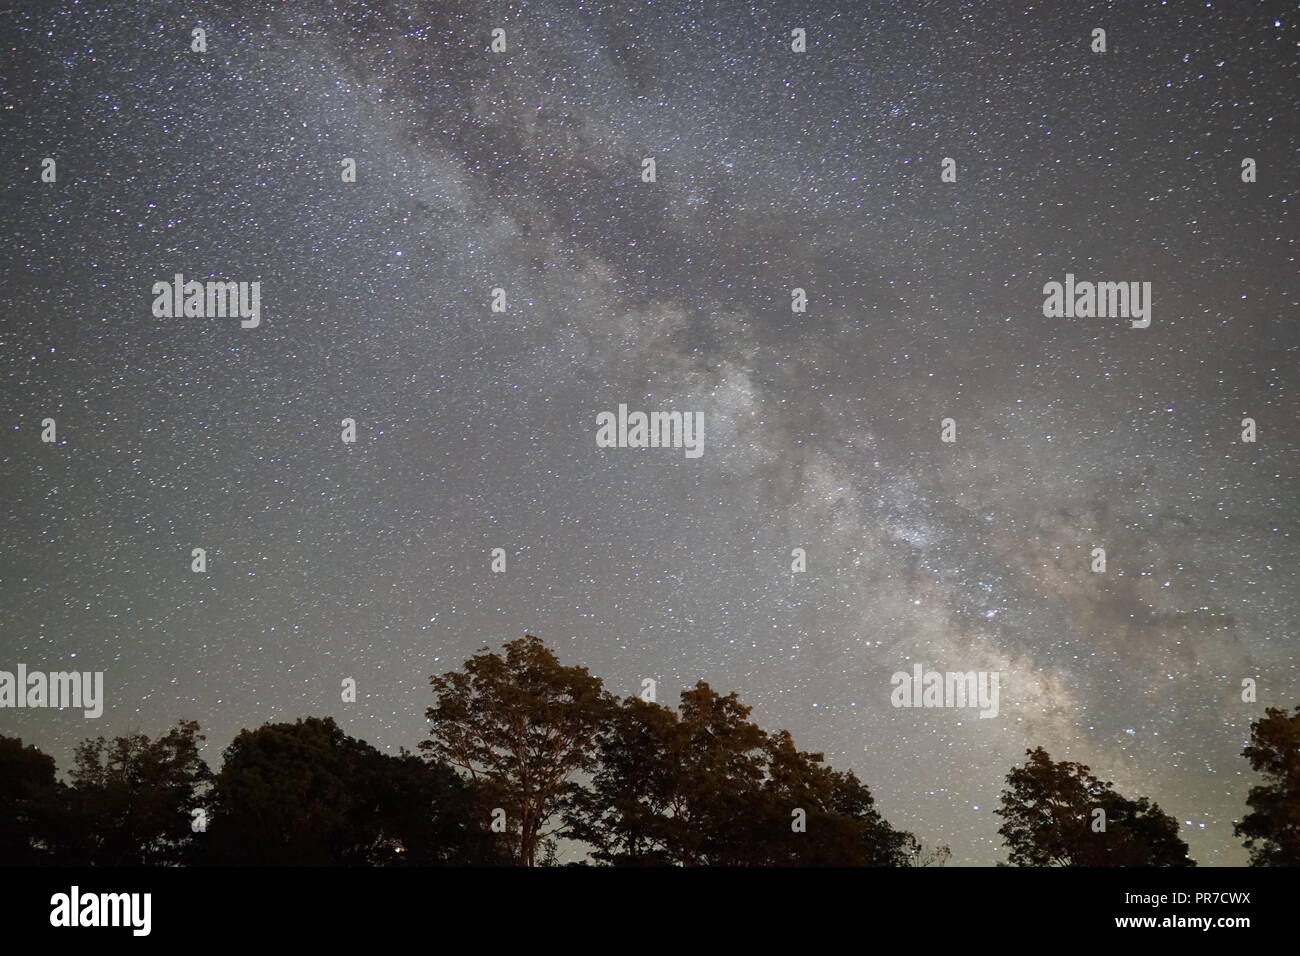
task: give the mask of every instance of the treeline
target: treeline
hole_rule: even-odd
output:
[[[157,740],[140,734],[83,741],[64,783],[51,757],[17,739],[0,736],[0,863],[30,865],[310,865],[398,866],[555,865],[565,841],[576,847],[584,865],[657,866],[922,866],[943,864],[948,848],[928,848],[881,817],[869,789],[854,774],[827,767],[821,754],[799,751],[788,732],[767,733],[749,720],[750,708],[702,683],[682,693],[676,710],[638,697],[616,700],[585,668],[564,666],[541,641],[528,635],[496,653],[479,652],[462,669],[431,678],[430,736],[415,753],[386,754],[346,734],[328,717],[269,724],[236,735],[215,774],[201,759],[199,724],[185,720]],[[1009,773],[998,812],[1011,864],[1025,866],[1192,866],[1176,821],[1148,799],[1124,797],[1080,764],[1054,761],[1040,748]],[[1256,865],[1300,864],[1300,713],[1269,709],[1254,725],[1245,756],[1266,781],[1249,792],[1250,813],[1236,826]]]

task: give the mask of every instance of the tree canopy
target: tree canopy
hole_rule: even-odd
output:
[[[1250,742],[1243,752],[1252,769],[1264,776],[1265,783],[1250,788],[1247,801],[1250,812],[1234,827],[1236,835],[1245,837],[1244,844],[1250,852],[1252,865],[1261,866],[1300,866],[1300,705],[1290,715],[1283,709],[1267,708],[1264,717],[1252,724]]]
[[[348,734],[330,717],[308,717],[240,731],[230,743],[215,774],[204,763],[198,722],[183,719],[156,740],[139,732],[82,741],[64,783],[52,758],[19,739],[0,736],[0,864],[149,865],[196,864],[351,866],[554,865],[572,849],[587,864],[615,866],[933,866],[951,857],[947,846],[927,846],[883,818],[870,789],[852,770],[835,770],[820,753],[801,750],[788,730],[764,731],[736,692],[721,694],[703,680],[682,691],[675,708],[634,696],[618,701],[586,668],[564,665],[540,639],[527,634],[495,652],[485,647],[456,670],[430,677],[429,732],[417,755],[402,749],[390,754]],[[1126,797],[1082,764],[1055,760],[1040,746],[1008,773],[997,813],[1012,866],[1194,867],[1176,820],[1147,797]],[[1249,790],[1247,814],[1235,825],[1255,866],[1300,866],[1300,706],[1292,713],[1270,707],[1253,725],[1244,756],[1263,781]]]
[[[429,678],[437,702],[425,712],[430,724],[430,739],[419,744],[431,760],[461,768],[475,782],[514,845],[512,856],[520,865],[533,866],[547,826],[573,797],[576,775],[594,769],[596,737],[614,702],[599,680],[582,667],[565,667],[540,639],[529,635],[505,645],[504,656],[485,649],[465,663],[463,670]]]
[[[404,751],[390,756],[343,732],[331,718],[309,718],[242,731],[226,750],[207,803],[210,814],[204,841],[207,858],[213,862],[233,864],[354,865],[477,863],[475,848],[489,848],[485,829],[477,824],[467,786],[446,767],[423,761]]]
[[[1055,763],[1041,747],[1028,752],[1026,765],[1013,769],[1006,778],[1008,786],[1001,795],[1001,807],[995,811],[1005,821],[999,830],[1008,847],[1010,863],[1022,866],[1146,866],[1175,867],[1196,865],[1188,856],[1188,848],[1178,835],[1178,822],[1145,797],[1133,801],[1116,792],[1111,783],[1098,780],[1085,765],[1064,761]]]

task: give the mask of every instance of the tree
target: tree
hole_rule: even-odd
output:
[[[64,788],[57,780],[54,759],[33,746],[24,746],[20,739],[0,735],[0,865],[32,865],[55,862],[53,850],[60,827],[60,812],[65,800]]]
[[[750,711],[732,694],[723,698],[702,682],[681,694],[681,714],[657,704],[630,697],[607,720],[598,738],[598,760],[589,789],[576,795],[566,814],[573,835],[592,844],[596,861],[617,865],[735,865],[752,847],[753,814],[757,811],[763,775],[765,734],[746,719]]]
[[[593,846],[592,857],[601,863],[624,866],[665,865],[681,861],[685,830],[680,824],[683,761],[688,737],[675,711],[631,696],[609,714],[597,737],[598,759],[589,787],[575,794],[565,813],[569,834]]]
[[[464,670],[429,678],[437,703],[427,710],[431,739],[419,744],[430,760],[445,762],[464,771],[480,788],[484,820],[495,810],[504,810],[512,858],[520,865],[533,866],[547,826],[580,790],[576,777],[593,769],[596,736],[614,703],[600,681],[584,668],[562,666],[552,651],[537,638],[529,635],[505,645],[505,657],[484,649],[464,664]]]
[[[483,800],[475,785],[442,762],[425,760],[403,749],[397,756],[375,753],[367,778],[383,833],[368,861],[375,865],[503,865],[511,862],[501,842],[491,833],[481,812]]]
[[[680,714],[660,705],[629,697],[609,719],[598,738],[599,761],[588,790],[578,796],[567,813],[572,834],[592,844],[595,860],[612,865],[688,865],[739,866],[804,865],[905,865],[915,844],[910,835],[893,829],[881,818],[868,789],[853,775],[824,767],[822,755],[799,752],[787,731],[769,736],[748,719],[750,711],[733,693],[723,697],[702,681],[681,695]]]
[[[1147,866],[1170,867],[1193,866],[1187,846],[1178,836],[1178,822],[1145,797],[1133,801],[1116,792],[1110,782],[1100,782],[1085,765],[1067,762],[1055,763],[1041,747],[1027,753],[1027,763],[1010,771],[997,813],[1005,822],[998,832],[1008,844],[1010,863],[1021,866]]]
[[[946,845],[940,845],[926,848],[914,839],[908,844],[909,860],[908,865],[915,868],[942,867],[951,859],[951,849]]]
[[[310,717],[291,723],[268,723],[254,730],[242,730],[226,750],[209,799],[210,819],[204,839],[206,858],[211,862],[248,865],[372,865],[478,863],[477,849],[487,842],[487,834],[474,817],[466,785],[448,767],[423,761],[403,750],[396,756],[383,754],[366,742],[347,735],[331,718]]]
[[[824,765],[824,754],[799,752],[787,730],[769,737],[768,779],[764,791],[781,809],[773,823],[782,825],[779,832],[786,836],[786,852],[783,860],[763,860],[764,865],[780,861],[792,865],[877,866],[904,866],[912,864],[920,849],[911,833],[894,829],[877,810],[870,789],[851,771],[838,771]],[[806,812],[806,833],[791,836],[790,816],[795,806]]]
[[[196,721],[182,720],[164,736],[154,741],[142,734],[84,740],[76,749],[70,800],[70,830],[64,850],[67,862],[97,865],[150,865],[182,863],[193,843],[193,813],[203,805],[205,786],[212,775],[197,750],[203,739]]]
[[[737,693],[721,696],[705,682],[681,693],[679,709],[684,738],[673,808],[676,857],[685,864],[740,865],[750,861],[763,823],[759,816],[767,817],[760,799],[766,761],[766,734],[748,719],[751,708],[740,703]]]
[[[1250,743],[1243,751],[1253,770],[1264,775],[1266,784],[1251,787],[1246,801],[1250,811],[1234,828],[1235,835],[1245,837],[1244,844],[1250,851],[1251,866],[1300,866],[1300,705],[1289,716],[1284,709],[1267,708],[1264,717],[1252,723]]]

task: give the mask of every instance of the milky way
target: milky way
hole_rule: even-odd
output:
[[[1036,745],[1162,804],[1202,865],[1244,863],[1233,829],[1252,778],[1240,753],[1253,717],[1300,700],[1295,475],[1299,442],[1295,9],[1252,3],[1013,4],[433,2],[106,4],[23,0],[1,11],[4,222],[1,419],[0,666],[105,671],[106,712],[5,710],[0,727],[67,761],[79,738],[201,721],[210,765],[239,728],[320,713],[391,752],[424,738],[429,675],[530,631],[626,696],[654,677],[662,702],[701,678],[754,706],[754,719],[865,779],[891,822],[953,848],[953,863],[989,865],[1004,858],[993,813],[1005,773]],[[1000,713],[892,708],[890,674],[913,667],[1001,673]],[[151,287],[176,275],[261,282],[261,326],[226,318],[154,318]],[[596,415],[618,407],[703,413],[704,454],[596,447]],[[1151,327],[1113,318],[1045,318],[1043,286],[1066,277],[1152,283]],[[791,573],[792,548],[807,550],[807,573]],[[358,702],[339,701],[345,677],[357,679]],[[356,444],[339,440],[343,418],[357,421]],[[1242,702],[1242,679],[1258,681],[1258,702]],[[491,572],[491,549],[506,550],[507,572]],[[207,549],[207,573],[190,571],[196,547]],[[205,29],[207,53],[191,52],[192,29]],[[807,52],[791,50],[792,29],[807,30]]]

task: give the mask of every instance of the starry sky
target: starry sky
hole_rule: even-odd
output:
[[[757,721],[863,777],[889,821],[952,849],[954,865],[1005,860],[993,813],[1005,774],[1039,744],[1171,812],[1201,865],[1243,865],[1247,856],[1231,832],[1253,778],[1239,753],[1262,708],[1299,702],[1296,465],[1300,438],[1295,5],[1246,2],[645,2],[95,2],[11,0],[0,11],[0,209],[10,234],[0,258],[0,488],[0,668],[104,670],[107,703],[99,721],[71,711],[3,711],[0,730],[39,745],[66,766],[78,739],[201,721],[211,765],[238,729],[317,713],[390,752],[424,739],[429,676],[530,631],[626,697],[654,677],[663,703],[697,680],[740,693]],[[890,675],[914,665],[1001,673],[1001,714],[892,708]],[[221,318],[154,318],[152,285],[176,274],[262,283],[260,328]],[[596,448],[595,415],[618,407],[703,412],[705,452]],[[1043,318],[1043,285],[1065,277],[1153,283],[1151,327],[1113,318]],[[190,571],[192,548],[208,549],[208,573]],[[1091,548],[1107,549],[1107,572],[1090,572]],[[58,443],[40,442],[43,418],[57,419]],[[192,28],[206,29],[208,53],[190,52]],[[56,158],[58,182],[40,182],[42,158]],[[1257,160],[1258,182],[1241,182],[1241,158]],[[957,183],[940,182],[942,158],[957,160]],[[1257,443],[1239,440],[1244,416],[1258,422]],[[807,573],[790,572],[794,547],[807,549]],[[807,29],[807,52],[790,51],[792,28]],[[358,681],[357,703],[339,701],[345,677]],[[356,444],[339,440],[344,417],[357,420]],[[807,313],[791,312],[793,287],[807,290]],[[506,549],[507,573],[490,572],[494,547]],[[940,442],[942,418],[956,420],[957,442]],[[1258,680],[1258,702],[1240,700],[1245,677]],[[357,160],[357,182],[342,182],[342,158]],[[642,158],[656,159],[657,182],[641,181]],[[506,30],[506,53],[488,49],[495,27]],[[1107,53],[1089,49],[1096,27],[1107,30]]]

